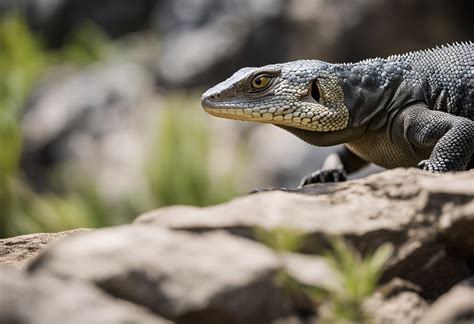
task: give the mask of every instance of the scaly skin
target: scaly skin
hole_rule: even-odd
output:
[[[202,98],[202,107],[210,114],[221,117],[275,124],[313,145],[324,146],[346,143],[346,150],[338,153],[335,160],[351,173],[371,161],[386,168],[419,166],[426,170],[437,172],[459,171],[474,167],[473,157],[474,147],[474,44],[469,42],[394,56],[385,59],[377,58],[349,64],[332,64],[315,60],[304,60],[253,68],[241,69],[228,79],[205,92]],[[302,184],[327,180],[332,177],[319,171],[304,178]]]

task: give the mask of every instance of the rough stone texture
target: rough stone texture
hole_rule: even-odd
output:
[[[48,246],[59,240],[71,235],[87,231],[86,229],[78,229],[74,230],[55,233],[41,233],[19,236],[0,240],[0,265],[22,269],[26,267],[28,263],[38,255]]]
[[[317,252],[327,237],[335,235],[344,237],[349,241],[361,252],[372,250],[384,242],[391,242],[395,248],[394,256],[389,261],[383,280],[398,277],[409,280],[423,287],[422,295],[434,297],[445,291],[456,282],[469,275],[470,271],[466,258],[459,258],[447,252],[454,247],[470,252],[471,237],[465,234],[464,227],[460,231],[455,228],[444,229],[445,236],[458,238],[454,243],[448,239],[444,239],[438,229],[440,221],[446,215],[456,215],[460,222],[468,222],[472,226],[471,206],[474,195],[472,191],[474,172],[466,172],[449,175],[437,175],[414,169],[410,170],[396,169],[358,180],[339,184],[325,184],[309,186],[302,191],[305,195],[277,191],[261,193],[235,199],[225,204],[203,208],[180,206],[165,208],[142,215],[137,219],[136,223],[153,224],[174,229],[198,232],[217,230],[225,230],[233,234],[255,239],[253,229],[259,227],[268,229],[282,226],[302,230],[308,234],[308,243],[303,251],[310,252]],[[457,183],[453,186],[448,186],[447,182]]]
[[[421,324],[439,324],[450,323],[455,324],[474,323],[474,277],[469,280],[467,280],[455,286],[447,293],[441,296],[430,308],[420,321]]]
[[[68,316],[103,321],[114,315],[118,322],[131,316],[143,316],[143,309],[153,312],[159,322],[165,319],[180,323],[305,323],[315,319],[329,309],[326,303],[316,304],[300,291],[277,280],[283,270],[302,285],[338,289],[338,279],[324,259],[308,252],[319,252],[327,246],[327,237],[341,235],[362,253],[372,249],[384,242],[392,242],[395,252],[385,267],[381,285],[363,304],[375,323],[460,323],[473,320],[474,313],[472,279],[458,283],[473,276],[472,262],[474,254],[471,235],[474,171],[449,174],[433,174],[417,170],[398,169],[381,173],[364,179],[337,184],[314,185],[295,192],[270,191],[239,198],[224,204],[203,208],[181,206],[165,208],[140,216],[134,224],[73,235],[46,249],[28,265],[26,273],[0,274],[0,291],[12,292],[0,297],[0,321],[24,319],[31,323],[30,316],[49,303],[59,310],[52,315],[40,315],[51,321]],[[298,252],[275,252],[256,241],[255,227],[274,229],[282,226],[296,228],[308,235],[307,244]],[[35,252],[44,247],[41,239],[56,238],[66,234],[34,235],[0,241],[4,264],[19,259],[18,265],[22,266],[29,247]],[[88,298],[94,302],[82,307],[83,313],[74,313],[67,301],[79,305]],[[135,303],[131,314],[127,305],[116,312],[117,303]],[[43,285],[54,285],[50,295],[43,295]],[[99,297],[87,297],[88,291],[101,292]],[[15,301],[26,299],[24,304]]]
[[[291,309],[287,299],[276,285],[273,278],[280,266],[278,258],[267,248],[258,244],[244,239],[232,237],[225,233],[194,234],[173,232],[163,229],[140,225],[135,225],[95,231],[67,240],[47,251],[30,266],[29,271],[35,274],[47,274],[61,277],[74,278],[91,281],[112,295],[147,307],[165,318],[184,323],[202,322],[233,323],[262,323],[289,314]]]
[[[396,324],[400,323],[413,324],[417,324],[429,305],[419,294],[419,288],[408,282],[395,278],[382,287],[365,301],[364,308],[367,312],[374,323],[389,324]]]
[[[46,276],[28,276],[24,273],[12,270],[0,269],[0,323],[5,324],[24,323],[22,324],[45,323],[145,323],[150,324],[171,323],[162,319],[143,308],[108,296],[99,289],[90,284],[76,281],[63,281],[59,279]]]

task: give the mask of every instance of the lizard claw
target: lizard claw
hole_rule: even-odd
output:
[[[432,161],[428,159],[424,160],[422,160],[422,161],[418,163],[417,167],[420,169],[427,171],[434,172],[440,172],[440,171]]]
[[[302,188],[302,187],[310,184],[321,183],[328,183],[342,182],[346,180],[347,177],[345,169],[338,168],[336,169],[326,169],[318,170],[314,172],[303,177],[299,184],[298,188]]]

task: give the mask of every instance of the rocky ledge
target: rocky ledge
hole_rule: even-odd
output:
[[[139,216],[133,224],[103,229],[52,234],[38,234],[0,240],[0,323],[72,322],[105,323],[166,323],[303,323],[316,318],[323,312],[324,304],[315,304],[300,291],[289,290],[275,278],[283,271],[301,284],[322,287],[332,287],[337,279],[332,269],[320,254],[332,236],[343,237],[359,253],[364,254],[387,242],[393,246],[393,254],[385,264],[378,288],[364,303],[364,307],[375,323],[457,323],[474,321],[474,171],[439,175],[416,170],[396,169],[345,183],[312,185],[299,192],[270,191],[241,197],[224,204],[204,208],[177,206],[159,209]],[[305,240],[294,253],[278,251],[260,243],[257,228],[268,230],[285,228],[304,233]]]

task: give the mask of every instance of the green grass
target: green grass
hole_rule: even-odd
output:
[[[203,206],[225,201],[235,195],[235,175],[230,173],[216,177],[210,166],[210,132],[196,96],[179,93],[167,96],[153,127],[155,131],[147,140],[149,148],[145,158],[144,174],[146,181],[144,187],[117,202],[111,202],[102,195],[92,174],[80,169],[73,162],[48,171],[48,177],[60,181],[54,185],[56,191],[34,192],[18,167],[22,149],[22,138],[19,119],[24,104],[34,85],[44,73],[59,64],[83,65],[95,62],[124,48],[124,43],[111,43],[97,27],[87,24],[77,30],[68,44],[59,50],[48,50],[43,47],[40,37],[31,33],[19,15],[3,16],[0,25],[0,145],[2,150],[0,161],[0,238],[28,233],[58,231],[80,227],[99,227],[128,222],[139,214],[152,208],[174,204],[185,204]]]
[[[305,243],[306,239],[306,235],[304,231],[299,230],[286,227],[276,227],[268,230],[261,228],[255,228],[254,233],[257,239],[258,240],[267,246],[278,252],[298,252],[302,248]]]
[[[330,307],[330,314],[324,319],[326,323],[368,323],[369,319],[363,308],[363,301],[374,292],[382,273],[383,266],[393,252],[393,247],[389,244],[384,244],[379,247],[373,252],[362,256],[354,249],[341,239],[332,239],[330,243],[331,249],[325,252],[325,259],[337,276],[338,286],[332,289],[325,289],[321,287],[316,287],[307,290],[315,301],[321,300],[329,303]]]
[[[181,94],[176,94],[167,97],[156,122],[157,127],[149,146],[145,169],[145,176],[148,181],[148,186],[154,207],[178,204],[202,206],[218,203],[229,199],[236,194],[235,185],[235,177],[231,173],[221,176],[215,176],[210,164],[210,132],[204,119],[204,115],[199,107],[199,102],[194,97]]]
[[[342,239],[333,237],[329,242],[329,248],[323,252],[324,259],[332,269],[336,279],[337,284],[332,288],[302,285],[283,270],[277,273],[276,281],[290,292],[306,294],[316,305],[327,304],[330,311],[321,318],[323,323],[369,323],[370,319],[363,309],[363,303],[365,299],[374,293],[382,273],[384,264],[392,254],[394,248],[389,244],[380,245],[374,252],[361,256],[358,252]],[[254,231],[257,239],[279,253],[288,252],[298,252],[307,241],[307,237],[303,231],[282,227],[278,227],[270,230],[258,228]]]
[[[23,177],[18,167],[22,149],[22,136],[19,123],[19,117],[23,106],[35,82],[50,68],[56,64],[66,62],[77,64],[85,64],[97,60],[101,55],[101,48],[102,36],[91,27],[78,31],[76,35],[77,41],[72,42],[59,51],[48,51],[42,45],[40,39],[32,34],[20,16],[16,14],[2,17],[0,24],[0,145],[2,151],[0,158],[0,207],[2,211],[0,215],[0,237],[9,236],[39,231],[51,231],[93,224],[87,221],[75,221],[87,219],[96,209],[97,201],[90,203],[78,198],[77,194],[61,196],[52,193],[38,194],[32,191]]]

